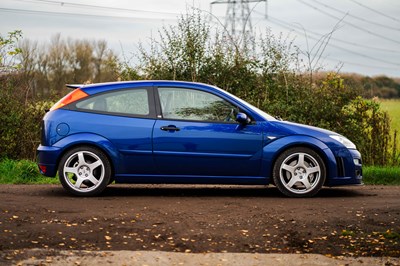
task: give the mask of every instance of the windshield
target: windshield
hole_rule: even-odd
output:
[[[277,119],[263,111],[247,102],[236,96],[224,90],[222,91],[227,94],[228,94],[235,99],[244,105],[248,107],[258,114],[259,115],[263,117],[265,119],[269,121],[276,121]],[[223,90],[217,87],[216,87],[217,89],[221,90]]]

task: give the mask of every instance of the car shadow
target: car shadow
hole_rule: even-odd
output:
[[[287,198],[274,186],[223,186],[217,185],[213,186],[207,185],[174,185],[176,186],[163,185],[137,186],[133,185],[125,186],[115,185],[111,185],[100,195],[103,197],[134,197],[138,196],[149,197],[159,196],[166,197],[242,197],[283,198]],[[318,198],[329,198],[352,197],[357,197],[374,196],[377,194],[371,194],[364,190],[357,189],[357,187],[341,187],[337,188],[323,188],[318,194],[313,197]]]
[[[98,197],[104,198],[123,197],[243,197],[250,198],[254,197],[271,198],[287,198],[274,186],[241,186],[219,185],[121,185],[111,184]],[[376,196],[376,194],[368,191],[359,189],[357,186],[351,186],[347,187],[322,188],[320,192],[315,195],[314,198],[344,198],[357,197]],[[65,197],[75,197],[61,187],[52,187],[48,190],[41,191],[48,196]]]

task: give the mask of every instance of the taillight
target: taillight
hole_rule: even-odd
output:
[[[41,174],[45,174],[47,170],[47,166],[42,165],[38,165],[39,167],[40,172]]]
[[[51,107],[50,111],[52,111],[63,107],[64,106],[83,98],[87,97],[88,95],[88,94],[79,89],[76,89],[68,94],[57,102],[56,104]]]

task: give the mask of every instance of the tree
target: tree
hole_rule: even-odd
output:
[[[18,30],[14,30],[16,31],[10,32],[6,36],[0,35],[0,74],[7,73],[11,72],[19,68],[19,63],[18,65],[15,61],[17,56],[21,53],[21,49],[17,46],[17,43],[20,38],[22,38],[22,31]]]

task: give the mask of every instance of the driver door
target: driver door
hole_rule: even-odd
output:
[[[238,108],[226,100],[214,94],[202,90],[182,88],[160,87],[158,91],[162,114],[162,118],[156,121],[153,132],[153,152],[155,163],[161,174],[170,175],[201,176],[258,176],[260,171],[262,143],[262,132],[257,123],[242,125],[235,121],[235,118]]]

